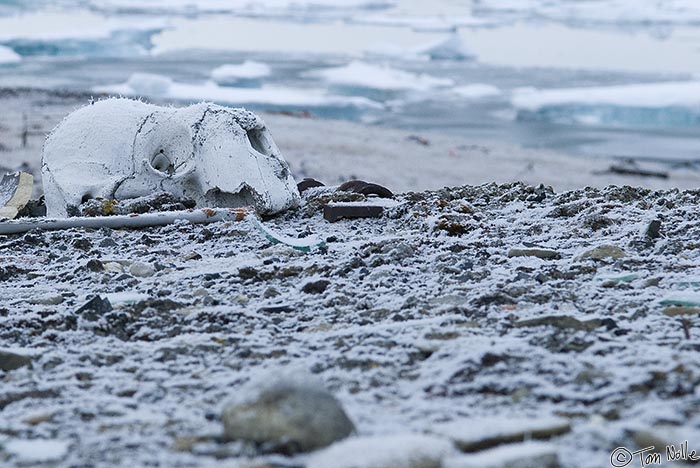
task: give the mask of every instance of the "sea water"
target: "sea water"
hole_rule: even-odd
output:
[[[427,2],[416,0],[53,0],[0,0],[0,86],[25,86],[81,90],[187,102],[207,100],[261,110],[306,111],[321,118],[340,118],[420,132],[427,129],[457,134],[480,142],[496,140],[581,155],[662,160],[692,168],[700,158],[700,2],[685,0],[594,0],[583,2],[568,0],[444,0]]]

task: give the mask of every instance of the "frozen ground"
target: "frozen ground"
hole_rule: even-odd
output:
[[[401,204],[379,219],[326,223],[319,210],[330,198],[345,199],[322,191],[308,193],[301,208],[266,223],[291,237],[319,234],[328,240],[328,250],[307,254],[270,244],[246,223],[193,226],[185,224],[139,231],[73,231],[6,237],[0,243],[0,337],[4,350],[30,357],[31,365],[3,372],[0,393],[0,460],[4,466],[243,466],[251,460],[273,466],[326,466],[330,456],[339,467],[377,456],[396,465],[416,451],[429,452],[449,466],[477,466],[514,456],[531,457],[555,451],[560,467],[606,467],[616,446],[638,447],[646,433],[673,444],[664,434],[696,442],[700,349],[697,336],[698,299],[697,192],[672,188],[698,186],[686,173],[672,173],[670,179],[614,178],[593,173],[611,164],[605,160],[583,160],[486,143],[479,145],[432,133],[419,134],[268,114],[267,123],[297,177],[316,176],[331,184],[358,175],[397,190]],[[322,454],[292,458],[262,455],[244,444],[219,442],[221,408],[251,381],[271,379],[281,371],[313,375],[336,395],[357,427],[358,439]],[[85,102],[86,95],[4,90],[0,120],[3,164],[36,170],[41,135],[68,110]],[[563,419],[572,428],[544,445],[532,443],[462,457],[444,438],[466,441],[494,437],[494,432],[531,425],[547,427]],[[108,299],[114,309],[97,314],[79,309],[95,294]],[[641,188],[579,188],[626,182],[653,185],[658,191]],[[440,189],[442,185],[480,184],[494,180],[507,183]],[[554,183],[557,193],[535,185]]]

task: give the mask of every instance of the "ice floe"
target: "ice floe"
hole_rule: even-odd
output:
[[[257,82],[262,79],[271,75],[271,68],[267,64],[250,60],[247,60],[240,64],[226,64],[216,68],[211,72],[211,76],[214,81],[219,84],[232,84],[252,82]]]
[[[497,87],[492,85],[480,83],[473,83],[475,84],[464,85],[456,87],[452,90],[455,94],[467,99],[474,100],[498,96],[502,94],[501,90]]]
[[[0,45],[0,64],[8,64],[17,63],[22,60],[21,56],[15,52],[11,48]]]
[[[420,91],[449,86],[455,83],[450,79],[440,78],[425,74],[418,74],[395,69],[385,65],[376,65],[361,61],[353,61],[347,65],[338,67],[319,70],[309,73],[309,75],[322,78],[328,82],[335,85],[383,90],[387,91],[416,90]]]
[[[672,82],[651,83],[596,87],[567,88],[543,90],[531,88],[516,89],[513,94],[512,103],[517,110],[519,118],[556,121],[563,123],[657,126],[694,125],[700,124],[700,81],[678,81]]]
[[[204,100],[232,104],[263,104],[267,105],[316,107],[331,106],[353,106],[375,108],[382,108],[381,104],[363,97],[333,95],[322,89],[305,89],[275,86],[264,86],[260,88],[246,88],[224,87],[210,81],[197,84],[189,84],[172,81],[167,77],[156,75],[139,73],[134,75],[125,83],[93,87],[94,91],[126,96],[153,97],[163,97],[183,101],[199,101]]]

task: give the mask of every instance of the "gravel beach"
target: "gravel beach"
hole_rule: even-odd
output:
[[[304,192],[302,207],[265,221],[266,226],[290,237],[304,238],[314,233],[326,241],[326,247],[306,253],[271,243],[247,221],[196,226],[184,222],[158,229],[34,231],[21,236],[0,237],[0,465],[66,467],[608,467],[613,451],[700,441],[700,344],[698,333],[698,172],[651,165],[642,167],[668,172],[668,178],[640,177],[604,173],[615,162],[603,159],[584,159],[450,137],[280,115],[262,114],[297,179],[318,177],[330,186],[355,177],[382,184],[395,190],[397,205],[385,208],[383,217],[330,223],[323,219],[323,206],[365,197],[318,187]],[[22,168],[38,176],[42,138],[69,111],[88,102],[89,95],[10,89],[0,90],[0,165],[9,170]],[[308,411],[308,401],[324,401],[314,418],[331,418],[333,444],[310,431],[287,440],[271,440],[273,431],[284,425],[269,415],[276,397],[296,411]],[[225,419],[276,421],[277,426],[261,436],[233,438]],[[241,404],[249,418],[239,419]]]

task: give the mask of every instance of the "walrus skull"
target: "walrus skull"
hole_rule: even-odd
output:
[[[42,174],[48,217],[67,217],[72,208],[92,198],[123,200],[141,197],[162,191],[194,199],[198,206],[221,207],[254,206],[260,214],[273,214],[298,205],[300,196],[288,165],[281,155],[263,121],[252,112],[204,103],[182,108],[160,107],[129,99],[107,99],[84,107],[67,116],[47,138],[43,151]]]

